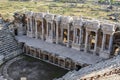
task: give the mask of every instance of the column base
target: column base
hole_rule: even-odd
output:
[[[31,32],[27,32],[27,36],[32,38],[33,36]]]
[[[99,56],[106,59],[110,57],[110,52],[106,50],[107,51],[100,51]]]
[[[81,50],[80,47],[80,45],[75,43],[73,43],[72,46],[72,48],[77,50]]]
[[[46,42],[53,43],[53,39],[52,39],[49,37],[47,37],[46,40]]]
[[[67,47],[70,47],[70,45],[71,44],[67,43]]]

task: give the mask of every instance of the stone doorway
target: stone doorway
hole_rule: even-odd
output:
[[[95,45],[96,41],[95,43],[95,39],[96,33],[92,31],[91,30],[89,37],[89,51],[92,53],[94,51]]]

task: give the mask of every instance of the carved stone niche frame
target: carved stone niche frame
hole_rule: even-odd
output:
[[[96,20],[87,20],[85,26],[88,31],[92,31],[97,32],[98,30],[99,28],[100,30],[100,22]]]
[[[104,34],[113,34],[115,31],[117,27],[116,28],[115,24],[105,23],[101,23],[101,27],[102,29]]]
[[[45,13],[36,13],[35,18],[37,20],[43,20],[43,19],[45,15]]]
[[[73,27],[81,29],[83,25],[83,21],[82,18],[77,18],[79,19],[73,19],[73,24],[72,22]]]
[[[47,22],[52,23],[53,23],[54,18],[54,14],[46,14],[44,17]]]

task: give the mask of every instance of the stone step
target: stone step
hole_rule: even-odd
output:
[[[0,30],[0,43],[1,41],[0,48],[0,54],[8,55],[9,53],[14,51],[18,49],[19,49],[18,45],[14,37],[10,32],[8,28],[2,28],[4,29]]]

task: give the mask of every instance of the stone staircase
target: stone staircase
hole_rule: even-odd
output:
[[[4,60],[8,59],[12,57],[14,56],[12,55],[16,55],[14,54],[18,52],[17,50],[21,50],[20,49],[19,45],[12,34],[7,27],[0,27],[0,57],[1,55],[4,56]],[[15,53],[13,53],[13,52],[14,52]],[[16,51],[16,52],[15,52],[15,51]]]

